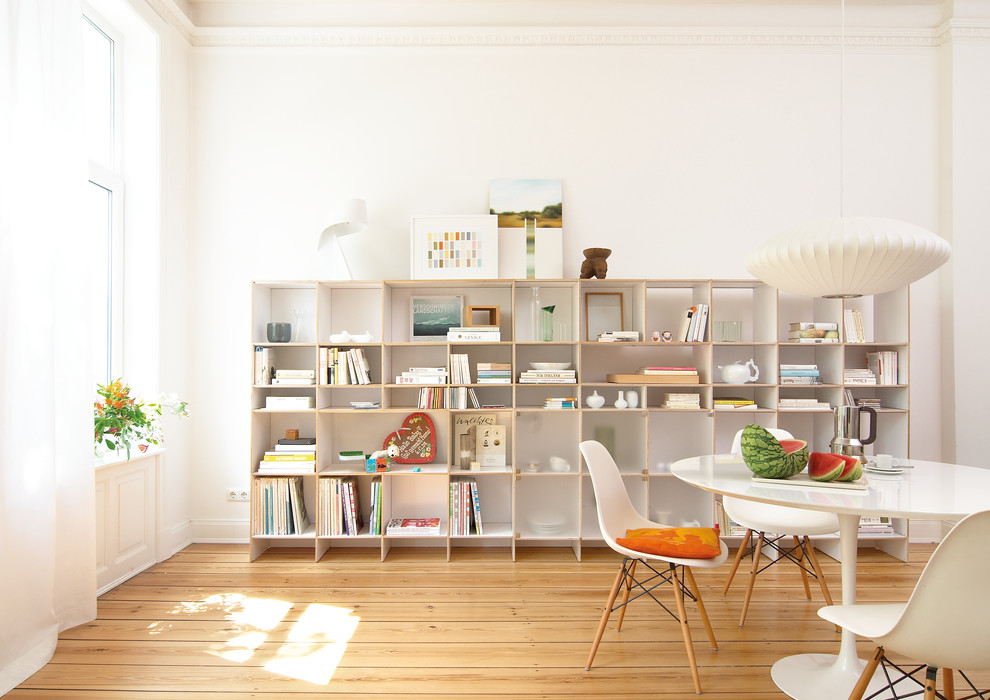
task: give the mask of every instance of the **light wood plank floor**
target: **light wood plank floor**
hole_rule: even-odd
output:
[[[342,700],[375,697],[403,700],[438,698],[519,700],[541,698],[695,698],[678,625],[650,600],[633,603],[620,633],[610,623],[591,671],[583,667],[619,559],[609,549],[585,549],[583,562],[576,562],[570,549],[520,549],[514,563],[505,549],[457,549],[448,564],[441,550],[393,548],[383,563],[375,550],[334,549],[315,564],[310,550],[272,549],[252,564],[245,545],[193,545],[100,597],[97,620],[62,633],[53,661],[5,697],[11,700],[199,700],[336,698]],[[719,642],[719,652],[711,651],[693,605],[689,610],[703,688],[708,698],[783,698],[770,679],[770,666],[779,657],[798,652],[835,652],[839,638],[833,627],[816,616],[821,594],[813,585],[813,600],[806,602],[797,569],[779,565],[760,575],[745,628],[736,626],[746,580],[738,577],[726,598],[720,595],[729,564],[715,571],[696,575]],[[874,550],[860,550],[859,602],[906,601],[933,546],[912,545],[908,564]],[[821,555],[830,589],[840,599],[839,563]],[[870,654],[871,644],[861,641],[861,657]]]

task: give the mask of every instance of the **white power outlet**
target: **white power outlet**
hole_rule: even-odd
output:
[[[228,488],[226,491],[226,500],[233,502],[245,502],[250,500],[249,492],[245,489],[235,488]]]

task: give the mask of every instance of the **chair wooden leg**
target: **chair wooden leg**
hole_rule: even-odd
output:
[[[798,565],[802,578],[803,583],[806,593],[806,600],[812,600],[808,574],[804,567],[805,553],[805,549],[800,538],[796,535],[793,536],[794,545],[798,552]]]
[[[684,567],[685,579],[691,592],[695,598],[699,613],[712,646],[713,651],[718,651],[716,639],[702,599],[700,590],[697,585],[690,567]]]
[[[943,668],[942,673],[943,695],[949,700],[955,700],[954,691],[954,683],[953,670],[949,668]]]
[[[744,626],[745,620],[750,602],[757,574],[760,564],[760,559],[765,538],[765,533],[760,532],[757,544],[754,551],[750,578],[748,583],[739,624],[740,627]]]
[[[620,587],[625,579],[625,561],[621,565],[609,594],[608,599],[599,624],[585,668],[586,670],[590,670],[591,665],[596,653],[605,629]]]
[[[742,542],[739,546],[737,553],[732,565],[726,582],[722,592],[722,596],[726,595],[733,579],[747,548],[748,548],[753,532],[752,530],[747,530]]]
[[[935,700],[936,696],[935,685],[936,687],[936,682],[937,668],[933,666],[928,666],[926,672],[924,696],[924,700]]]
[[[833,605],[832,598],[828,589],[827,584],[813,545],[808,536],[804,536],[804,541],[807,555],[812,567],[827,605]],[[836,632],[841,632],[840,626],[835,625]]]
[[[853,689],[848,697],[848,700],[861,700],[883,656],[884,652],[883,648],[878,646],[871,657]]]
[[[671,573],[675,598],[681,629],[685,644],[696,694],[702,694],[699,674],[696,661],[689,627],[687,621],[686,612],[680,580],[677,575],[676,567],[671,564]]]
[[[630,596],[631,588],[634,582],[634,576],[638,560],[632,560],[625,581],[625,589],[621,606],[618,612],[616,631],[621,631],[621,629]]]

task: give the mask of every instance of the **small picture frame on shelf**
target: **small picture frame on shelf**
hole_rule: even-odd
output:
[[[623,320],[624,316],[623,293],[597,292],[586,292],[585,297],[585,341],[595,341],[602,332],[609,331],[624,331]]]
[[[460,216],[411,216],[411,279],[498,279],[498,232],[496,215],[464,215]]]
[[[463,296],[457,295],[433,295],[429,296],[412,296],[410,306],[410,329],[412,341],[425,341],[446,342],[448,329],[462,326],[463,304]]]

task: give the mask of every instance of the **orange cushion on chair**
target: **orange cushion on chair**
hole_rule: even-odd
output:
[[[643,528],[627,530],[626,537],[615,539],[619,545],[632,550],[645,553],[682,558],[713,558],[719,555],[721,551],[718,526],[714,528],[694,527],[656,528]]]

